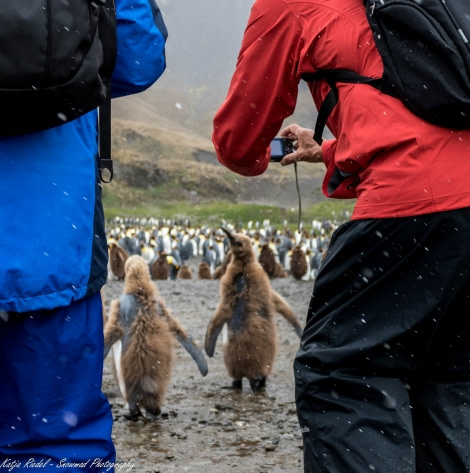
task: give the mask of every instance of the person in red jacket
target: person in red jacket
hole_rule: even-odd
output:
[[[301,343],[294,364],[297,412],[303,437],[305,473],[363,473],[371,470],[383,473],[470,472],[470,233],[470,132],[437,127],[410,113],[400,101],[368,85],[338,83],[339,102],[327,121],[334,138],[320,145],[313,140],[313,131],[295,124],[285,127],[280,134],[295,141],[296,151],[283,158],[282,166],[295,162],[324,163],[326,171],[322,190],[327,197],[357,199],[352,218],[337,229],[316,279]],[[270,142],[295,109],[301,77],[325,69],[350,69],[367,76],[380,77],[384,69],[360,0],[255,0],[226,98],[214,118],[213,141],[219,162],[243,176],[257,176],[267,169],[270,158]],[[324,80],[308,84],[317,108],[330,90]]]

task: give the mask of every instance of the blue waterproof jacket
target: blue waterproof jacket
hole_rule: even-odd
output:
[[[97,111],[93,111],[71,122],[48,130],[19,137],[0,138],[0,310],[21,312],[65,306],[99,290],[106,281],[108,256],[97,162],[98,144]],[[112,81],[113,98],[143,91],[156,81],[165,69],[165,44],[167,32],[155,0],[116,0],[118,31],[117,59]]]

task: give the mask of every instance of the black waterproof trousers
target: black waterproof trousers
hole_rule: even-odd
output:
[[[306,325],[294,365],[298,414],[304,442],[304,471],[310,473],[470,473],[470,208],[409,218],[352,221],[340,226],[333,236],[328,253],[315,282]]]

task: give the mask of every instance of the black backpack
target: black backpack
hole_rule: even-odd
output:
[[[470,0],[364,0],[366,15],[373,32],[375,43],[384,63],[384,73],[380,79],[366,77],[349,70],[322,70],[315,74],[305,74],[302,79],[310,81],[322,78],[328,81],[331,89],[320,108],[315,129],[315,140],[320,143],[327,118],[338,101],[336,82],[368,84],[391,96],[398,98],[414,113],[429,122],[444,127],[458,129],[470,129]]]
[[[110,159],[110,80],[114,68],[116,53],[116,18],[113,0],[15,0],[3,2],[0,11],[0,136],[14,136],[38,131],[64,124],[100,106],[100,168],[109,168],[112,177],[112,167]]]

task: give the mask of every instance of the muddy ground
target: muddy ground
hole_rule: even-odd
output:
[[[117,462],[128,462],[127,466],[120,470],[135,473],[224,473],[228,472],[257,473],[302,473],[302,440],[297,420],[294,399],[293,360],[300,341],[292,328],[279,314],[276,320],[278,331],[278,353],[264,392],[254,394],[245,379],[242,391],[233,391],[222,357],[222,337],[218,340],[214,357],[208,359],[209,373],[202,377],[191,357],[179,344],[175,343],[175,360],[171,379],[160,417],[154,421],[141,420],[131,421],[126,418],[127,412],[112,373],[112,354],[105,361],[103,389],[111,404],[114,417],[113,437],[117,451]],[[172,314],[202,347],[207,325],[216,308],[219,298],[219,280],[197,280],[194,269],[200,261],[192,260],[193,280],[155,281],[161,296],[165,301]],[[290,276],[285,279],[271,280],[272,287],[286,299],[303,325],[312,288],[312,281],[297,281]],[[105,287],[106,306],[122,293],[123,284],[111,276]]]

